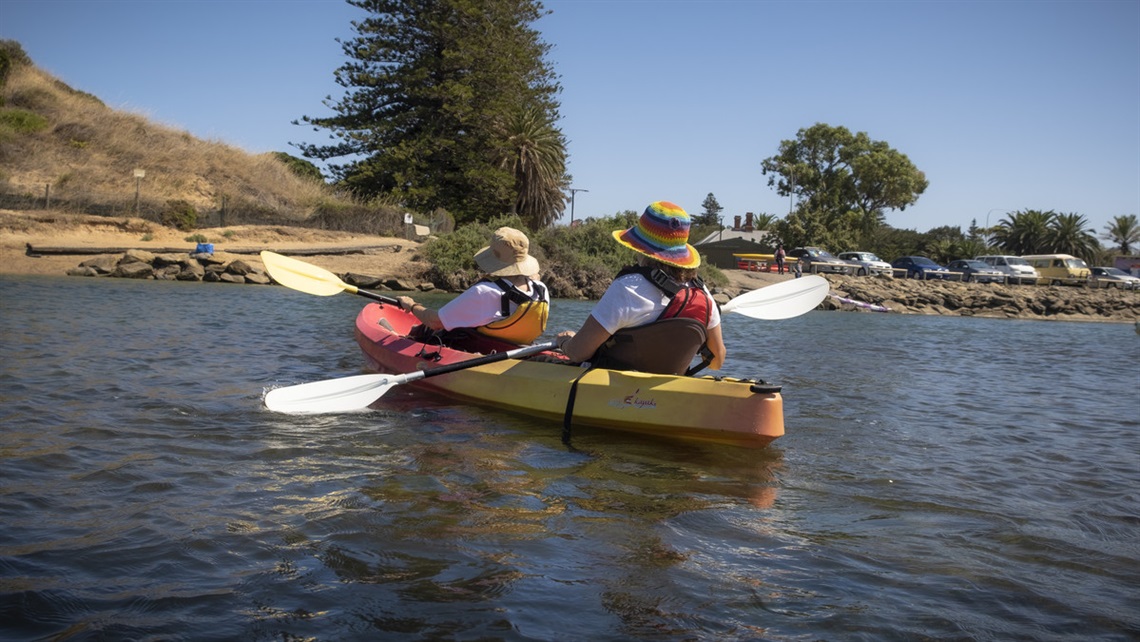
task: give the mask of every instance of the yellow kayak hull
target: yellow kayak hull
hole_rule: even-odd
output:
[[[554,363],[509,359],[423,379],[410,384],[478,405],[494,407],[562,423],[577,379],[570,421],[572,426],[584,425],[673,439],[702,441],[748,447],[762,447],[784,434],[782,398],[777,388],[749,380],[650,374],[640,372],[585,368]],[[369,304],[357,316],[356,337],[372,368],[381,372],[402,373],[456,363],[479,355],[419,343],[405,337],[415,319],[393,305]]]

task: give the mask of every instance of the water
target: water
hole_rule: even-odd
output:
[[[788,434],[763,451],[680,444],[589,429],[576,430],[573,451],[560,444],[560,425],[457,404],[400,385],[369,413],[297,418],[269,413],[259,404],[266,388],[360,373],[350,325],[364,299],[346,294],[324,298],[268,287],[81,279],[0,278],[0,638],[8,640],[406,640],[410,639],[605,640],[1140,640],[1140,339],[1131,326],[817,312],[779,323],[726,315],[727,373],[783,382]],[[590,304],[557,301],[551,330],[577,326]]]

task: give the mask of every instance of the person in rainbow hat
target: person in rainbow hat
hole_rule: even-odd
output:
[[[639,254],[637,265],[625,268],[618,274],[578,331],[564,331],[556,337],[560,349],[570,360],[613,369],[631,369],[649,372],[683,374],[698,351],[704,353],[707,365],[714,370],[720,369],[727,354],[721,331],[719,309],[697,274],[701,259],[698,251],[688,242],[691,219],[685,210],[672,202],[658,201],[648,206],[633,227],[613,232],[614,240]]]

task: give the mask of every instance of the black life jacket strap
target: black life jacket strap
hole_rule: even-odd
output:
[[[545,297],[545,288],[531,280],[532,295],[528,295],[520,290],[510,282],[501,278],[496,280],[486,279],[485,280],[493,283],[502,290],[504,294],[501,300],[501,313],[504,319],[510,316],[509,304],[512,302],[517,306],[521,306],[532,301],[542,301]]]
[[[564,414],[562,437],[562,443],[570,447],[571,432],[573,412],[579,382],[594,366],[583,368],[582,373],[575,378],[571,385]]]

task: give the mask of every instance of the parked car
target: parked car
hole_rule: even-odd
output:
[[[1124,271],[1114,267],[1091,267],[1091,273],[1090,282],[1097,287],[1114,287],[1122,289],[1140,289],[1140,278],[1134,276]]]
[[[852,275],[856,271],[857,265],[839,258],[820,248],[808,246],[795,248],[789,252],[787,256],[796,258],[800,263],[802,272],[807,273],[818,273],[823,272]]]
[[[983,255],[974,257],[975,260],[983,261],[999,271],[1006,273],[1008,283],[1020,283],[1025,280],[1035,284],[1040,275],[1027,260],[1021,257],[1009,255]]]
[[[929,279],[946,279],[949,275],[949,269],[939,265],[929,258],[921,256],[904,256],[897,259],[891,263],[893,268],[906,269],[906,278]]]
[[[994,268],[984,261],[968,259],[960,259],[952,262],[946,266],[948,270],[962,273],[962,280],[967,282],[992,283],[990,282],[1006,283],[1006,274]]]
[[[1041,255],[1027,255],[1023,257],[1048,283],[1055,285],[1079,285],[1089,283],[1090,271],[1087,265],[1083,260],[1068,254],[1043,254]]]
[[[887,276],[893,276],[893,270],[890,264],[882,260],[872,252],[854,251],[839,253],[838,258],[857,264],[856,274],[860,276],[885,274]]]

